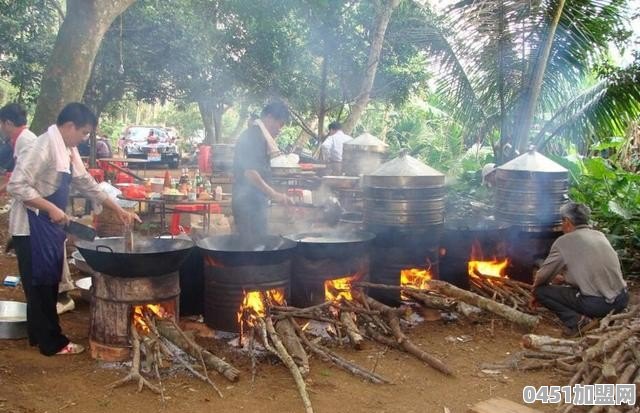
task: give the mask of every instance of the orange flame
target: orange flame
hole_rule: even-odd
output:
[[[351,292],[352,283],[356,281],[360,278],[358,274],[353,275],[335,279],[329,279],[324,282],[325,294],[325,301],[338,301],[342,299],[348,301],[352,301],[353,299]]]
[[[508,278],[505,272],[506,268],[509,263],[507,258],[501,261],[495,259],[490,261],[483,261],[473,260],[468,262],[468,272],[469,276],[474,277],[478,277],[482,276],[489,277]]]
[[[492,260],[487,260],[483,259],[482,249],[478,241],[474,241],[472,247],[471,258],[468,263],[468,274],[472,277],[478,277],[482,276],[486,277],[507,278],[505,271],[509,263],[508,258],[501,261],[494,257]]]
[[[148,304],[144,305],[133,306],[133,317],[134,323],[138,330],[142,332],[149,332],[150,328],[147,324],[145,320],[145,310],[147,310],[160,318],[164,318],[171,314],[164,308],[164,307],[158,304]]]
[[[243,299],[237,313],[237,318],[242,333],[245,322],[248,326],[254,326],[258,317],[266,317],[266,303],[280,305],[285,304],[285,296],[284,289],[273,289],[265,292],[261,291],[244,291]]]
[[[411,268],[407,269],[402,269],[400,275],[400,285],[403,287],[413,287],[419,289],[428,289],[429,287],[428,283],[432,278],[432,276],[429,269],[423,268]],[[409,298],[402,293],[401,294],[401,299],[406,300]]]

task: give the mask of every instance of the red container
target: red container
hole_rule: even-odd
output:
[[[105,174],[104,170],[97,168],[90,168],[89,170],[88,168],[88,173],[99,183],[104,181]]]
[[[202,144],[199,145],[198,162],[198,167],[201,173],[211,173],[211,146]]]
[[[126,183],[134,183],[134,178],[129,175],[122,172],[118,172],[116,175],[115,183],[117,184]]]

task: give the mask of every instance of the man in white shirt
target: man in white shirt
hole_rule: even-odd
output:
[[[12,103],[0,108],[0,131],[9,138],[13,149],[13,154],[16,166],[23,158],[37,139],[36,135],[26,127],[27,120],[26,111],[18,104]],[[29,225],[26,210],[22,202],[12,199],[9,220],[9,232],[12,237],[29,237]],[[60,314],[75,309],[75,303],[68,294],[74,287],[67,261],[65,256],[62,279],[59,285],[59,293],[57,307],[57,313]],[[0,192],[5,192],[7,183],[6,181],[0,188]],[[13,244],[13,239],[11,239],[9,244]],[[11,249],[12,245],[6,248]],[[22,260],[18,257],[19,262]]]
[[[93,201],[114,211],[123,223],[130,223],[134,220],[140,221],[137,215],[125,211],[101,189],[85,168],[76,147],[84,140],[97,125],[97,119],[88,107],[80,103],[70,103],[63,108],[56,121],[18,161],[7,187],[8,192],[26,207],[29,232],[28,236],[13,236],[27,302],[27,330],[30,344],[38,346],[41,353],[46,356],[76,354],[84,350],[83,346],[71,342],[62,332],[56,310],[56,301],[62,276],[66,235],[62,226],[70,221],[65,212],[72,187]]]
[[[338,122],[332,122],[329,126],[329,135],[321,145],[321,149],[323,160],[328,163],[330,173],[334,175],[341,175],[341,168],[343,148],[344,143],[351,141],[352,137],[346,134],[342,130],[342,125]]]

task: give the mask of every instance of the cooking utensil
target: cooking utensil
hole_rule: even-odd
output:
[[[300,174],[302,170],[300,166],[275,167],[272,166],[271,169],[273,175],[276,176],[286,176],[291,175]]]
[[[151,277],[163,275],[177,271],[182,263],[189,255],[194,245],[193,241],[182,239],[166,239],[146,237],[137,237],[134,241],[132,252],[128,253],[124,252],[125,245],[123,237],[112,237],[108,238],[97,238],[93,241],[76,241],[76,246],[90,267],[96,271],[109,275],[126,278],[143,277]]]
[[[0,301],[0,339],[19,339],[27,337],[27,320],[26,303],[13,301]]]
[[[328,175],[322,177],[322,183],[332,188],[341,188],[345,189],[354,188],[360,183],[360,178],[356,176],[332,176]]]
[[[78,238],[82,240],[91,241],[95,240],[96,234],[96,230],[89,226],[85,225],[73,220],[71,220],[66,223],[63,228],[65,232]]]
[[[91,295],[92,277],[85,277],[75,281],[75,286],[79,289],[81,298],[89,302],[91,299]]]
[[[330,257],[334,258],[341,257],[348,257],[356,253],[356,250],[364,249],[368,248],[369,242],[375,238],[375,234],[364,231],[351,231],[347,232],[337,231],[318,231],[314,232],[308,232],[286,235],[284,237],[297,243],[297,249],[296,254],[300,254],[307,257],[313,257],[313,259],[319,259],[325,257]]]
[[[217,261],[221,260],[224,264],[229,266],[240,265],[261,265],[268,264],[274,261],[280,261],[284,257],[288,257],[292,249],[296,247],[296,243],[290,239],[286,239],[280,236],[269,236],[251,241],[242,239],[237,234],[227,235],[211,236],[198,241],[197,246],[202,250],[204,255],[212,258]]]
[[[87,263],[86,261],[80,253],[80,252],[76,250],[72,253],[72,257],[71,264],[75,266],[81,273],[88,274],[92,274],[94,271]]]

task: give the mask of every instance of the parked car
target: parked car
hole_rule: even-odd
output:
[[[169,168],[175,168],[179,167],[181,156],[177,145],[164,128],[153,126],[130,126],[125,131],[124,135],[125,143],[124,152],[125,158],[130,158],[145,159],[152,163],[159,163],[168,165]]]

